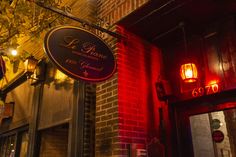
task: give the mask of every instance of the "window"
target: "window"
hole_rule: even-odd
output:
[[[21,128],[7,133],[0,136],[0,157],[16,157],[14,156],[21,157],[27,157],[28,144],[29,138],[28,132],[26,128]]]
[[[9,136],[8,136],[1,138],[1,157],[14,157],[15,153],[16,145],[16,137],[15,135],[11,135]]]

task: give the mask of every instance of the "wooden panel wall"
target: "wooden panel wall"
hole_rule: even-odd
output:
[[[12,91],[7,94],[6,101],[5,101],[6,103],[10,102],[14,102],[14,113],[12,121],[12,124],[21,125],[22,121],[23,121],[24,123],[27,118],[28,120],[31,115],[32,105],[33,98],[34,88],[33,86],[30,86],[30,81],[27,81],[25,82],[16,88]]]
[[[43,93],[42,102],[40,110],[39,125],[39,129],[41,128],[45,128],[57,125],[66,121],[67,119],[68,121],[71,117],[71,109],[73,102],[73,95],[74,97],[73,90],[73,84],[67,83],[65,83],[58,85],[54,83],[49,84],[51,85],[45,85],[44,88]]]

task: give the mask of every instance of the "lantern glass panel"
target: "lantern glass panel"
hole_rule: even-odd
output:
[[[181,66],[180,73],[181,77],[184,82],[195,82],[197,80],[198,76],[196,65],[193,63],[186,63],[188,64],[184,64]]]
[[[27,58],[24,63],[25,67],[25,70],[28,72],[32,72],[33,73],[37,65],[38,62],[39,61],[34,58]]]

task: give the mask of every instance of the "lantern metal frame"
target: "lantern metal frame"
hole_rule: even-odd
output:
[[[41,82],[45,80],[45,74],[46,64],[44,60],[43,59],[38,61],[37,59],[36,59],[32,56],[31,56],[27,58],[26,59],[24,63],[25,65],[25,71],[27,74],[28,75],[27,78],[31,80],[31,85],[36,85]]]
[[[37,64],[38,64],[38,60],[36,59],[32,56],[29,57],[28,56],[24,62],[25,70],[26,71],[24,72],[33,73],[36,68]]]

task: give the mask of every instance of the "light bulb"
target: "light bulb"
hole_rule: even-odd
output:
[[[17,50],[12,50],[11,53],[11,55],[16,56],[18,54]]]

